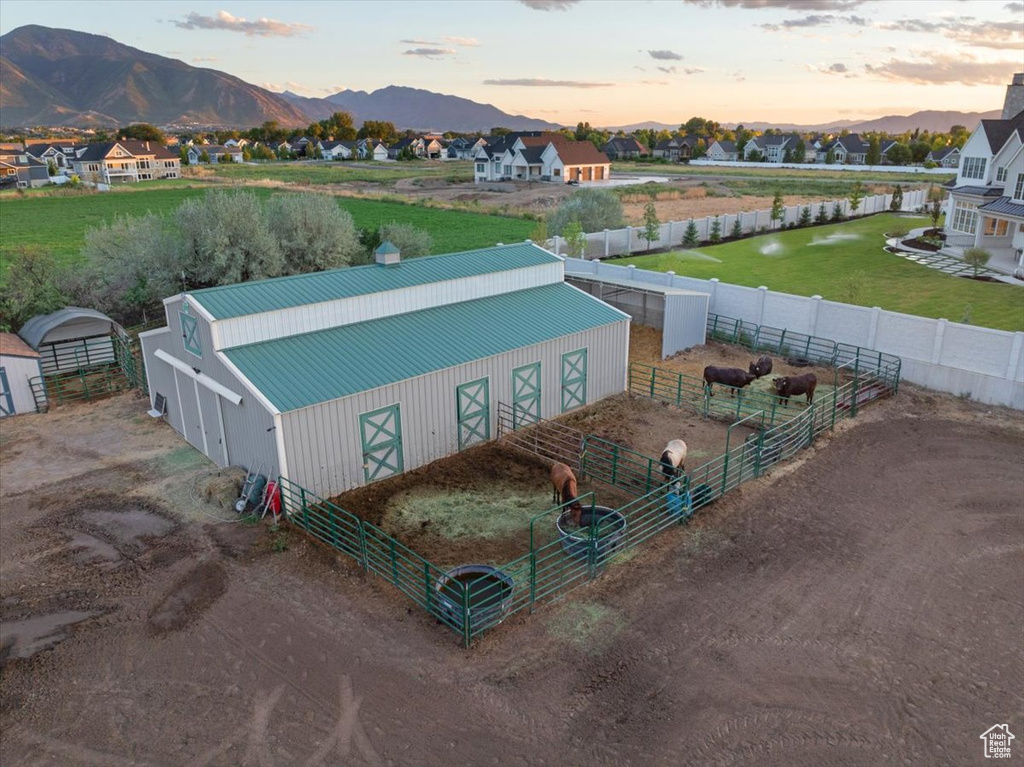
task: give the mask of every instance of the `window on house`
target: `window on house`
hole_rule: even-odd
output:
[[[510,165],[505,165],[504,168],[504,175],[509,176],[512,174],[512,166]]]
[[[1008,222],[1005,220],[999,220],[991,218],[985,219],[984,234],[986,236],[991,236],[1002,237],[1006,235],[1008,228]]]
[[[977,204],[957,202],[955,208],[951,228],[956,231],[969,234],[975,234],[977,221]]]
[[[965,157],[962,162],[961,175],[964,178],[977,179],[984,179],[986,167],[987,162],[986,158],[974,157]]]
[[[1015,188],[1013,198],[1019,200],[1024,200],[1024,173],[1018,173],[1016,176]]]
[[[1001,183],[1006,181],[1007,175],[1007,170],[1005,166],[997,168],[996,177],[996,182]]]
[[[477,172],[482,173],[486,172],[486,167],[484,163],[477,163],[476,168]]]

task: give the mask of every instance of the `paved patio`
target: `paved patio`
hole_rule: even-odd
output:
[[[959,251],[963,249],[945,248],[937,253],[903,245],[900,238],[889,238],[887,242],[887,249],[895,255],[953,276],[969,277],[975,275],[974,268],[955,255],[949,251]],[[1024,281],[1011,276],[1017,268],[1010,258],[998,259],[994,255],[990,260],[989,265],[978,270],[977,275],[991,278],[1005,283],[1024,286]],[[913,229],[904,239],[910,240],[923,235],[927,228]]]

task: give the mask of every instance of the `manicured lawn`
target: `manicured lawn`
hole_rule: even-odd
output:
[[[74,260],[79,254],[87,230],[120,215],[137,216],[150,212],[169,213],[187,198],[205,194],[205,189],[180,187],[166,188],[47,197],[13,196],[0,198],[0,269],[5,270],[13,250],[21,245],[38,246],[51,251],[64,261]],[[535,225],[532,221],[467,212],[443,210],[383,201],[338,197],[338,205],[351,213],[358,228],[374,227],[394,221],[408,223],[428,231],[433,238],[434,252],[441,253],[491,246],[499,242],[510,243],[527,239]],[[269,197],[274,191],[265,189],[253,189],[260,197]]]
[[[971,324],[1009,330],[1024,330],[1024,288],[998,283],[984,283],[946,275],[883,251],[883,234],[896,217],[884,214],[846,223],[769,234],[716,246],[702,246],[694,250],[616,260],[615,264],[634,264],[640,268],[662,271],[672,270],[678,274],[754,287],[764,285],[773,290],[806,296],[818,294],[823,298],[934,318],[943,317],[958,323],[968,318]],[[925,225],[928,220],[904,218],[900,221],[912,227]]]

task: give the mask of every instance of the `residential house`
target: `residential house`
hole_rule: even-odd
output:
[[[249,139],[243,138],[232,138],[224,141],[224,146],[233,147],[240,149],[253,144]]]
[[[652,153],[655,158],[661,158],[673,161],[687,161],[694,156],[698,142],[703,141],[707,147],[707,140],[699,136],[690,135],[686,136],[677,136],[657,142]]]
[[[294,149],[291,143],[287,140],[283,140],[278,142],[272,142],[268,145],[269,149],[275,153],[275,155],[279,155],[282,153],[292,153]]]
[[[355,141],[320,140],[317,145],[323,159],[332,160],[352,160],[356,152]]]
[[[44,186],[50,183],[48,165],[25,151],[0,150],[0,187],[34,188]]]
[[[958,255],[967,247],[981,247],[993,255],[989,266],[1010,271],[1024,268],[1024,110],[1009,119],[982,120],[962,148],[958,174],[946,203],[946,251]]]
[[[870,147],[869,142],[863,139],[859,134],[853,133],[836,139],[829,148],[833,155],[834,162],[838,164],[861,165],[865,164],[867,153]]]
[[[427,159],[440,159],[442,155],[443,149],[439,136],[425,136],[419,140],[422,142],[424,155]]]
[[[925,158],[925,162],[933,162],[940,167],[947,168],[957,168],[960,163],[961,153],[959,148],[953,147],[944,147],[944,148],[930,151]]]
[[[636,139],[630,136],[628,137],[616,137],[611,139],[603,146],[602,151],[612,160],[636,159],[650,156],[650,150]]]
[[[26,153],[47,165],[51,162],[59,169],[70,168],[70,161],[75,155],[77,150],[85,147],[70,143],[41,143],[29,145],[25,148]]]
[[[144,180],[180,177],[180,157],[157,142],[126,140],[89,144],[80,150],[71,162],[73,172],[84,180],[102,184],[132,183]]]
[[[305,136],[292,137],[288,142],[291,148],[291,150],[297,157],[307,157],[307,147],[311,145],[315,146],[317,141]]]
[[[474,177],[476,181],[524,180],[577,182],[603,180],[610,178],[610,159],[589,141],[572,141],[557,133],[526,132],[509,134],[492,140],[485,146],[477,148]]]
[[[787,160],[787,155],[792,160],[793,153],[802,139],[798,134],[766,134],[750,139],[744,147],[743,153],[745,160],[750,160],[755,152],[760,155],[762,162],[781,163]],[[805,159],[806,157],[806,143],[805,145]]]
[[[471,160],[475,156],[476,150],[480,147],[485,146],[487,142],[483,137],[474,140],[458,137],[449,142],[447,149],[447,155],[449,159]]]
[[[375,141],[367,145],[369,158],[375,161],[384,161],[389,159],[389,154],[388,145],[380,141]]]
[[[196,145],[191,147],[187,150],[187,154],[190,165],[200,164],[203,151],[207,154],[210,163],[231,162],[241,163],[244,159],[242,150],[237,147],[222,145]]]
[[[739,152],[736,145],[733,141],[721,139],[713,141],[706,154],[706,158],[718,161],[737,161],[739,158]]]

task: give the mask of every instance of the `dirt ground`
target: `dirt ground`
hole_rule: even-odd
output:
[[[983,763],[980,734],[997,722],[1024,731],[1024,478],[1024,422],[1020,415],[904,386],[899,397],[873,406],[795,461],[734,492],[556,605],[512,619],[469,649],[389,588],[293,532],[213,521],[232,517],[202,496],[213,470],[166,426],[145,417],[145,404],[131,394],[4,421],[0,429],[0,615],[4,646],[0,685],[0,762],[6,765],[532,765],[846,765]]]

